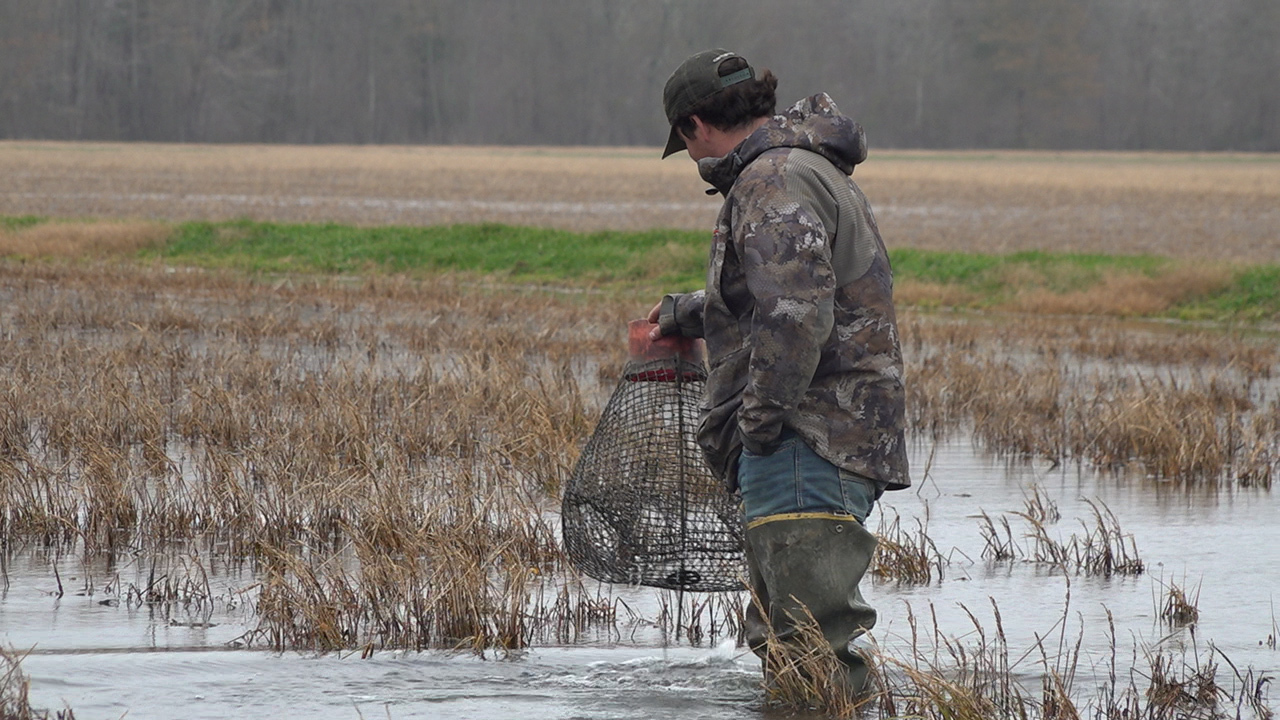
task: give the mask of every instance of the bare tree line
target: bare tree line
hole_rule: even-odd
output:
[[[783,102],[824,90],[865,125],[875,145],[898,147],[1004,147],[1280,151],[1280,3],[1275,0],[764,0],[78,0],[0,0],[0,137],[216,142],[660,145],[665,133],[659,98],[667,74],[688,54],[712,46],[730,47],[778,73]]]

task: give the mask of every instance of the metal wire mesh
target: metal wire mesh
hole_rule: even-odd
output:
[[[742,590],[745,571],[742,522],[738,505],[708,469],[694,438],[700,397],[706,377],[704,367],[674,357],[654,361],[629,363],[580,457],[565,490],[562,506],[563,537],[570,560],[585,574],[602,581],[690,591]]]

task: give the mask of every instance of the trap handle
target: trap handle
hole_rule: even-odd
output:
[[[644,319],[637,319],[628,322],[629,340],[629,361],[633,363],[645,363],[658,360],[673,359],[700,365],[705,362],[705,343],[700,339],[671,335],[663,336],[655,340],[650,338],[650,331],[659,326]]]

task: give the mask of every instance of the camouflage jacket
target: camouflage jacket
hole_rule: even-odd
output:
[[[725,196],[713,237],[705,291],[665,297],[660,318],[664,333],[706,338],[710,366],[697,438],[710,464],[733,488],[738,454],[743,446],[758,454],[772,451],[785,428],[795,432],[823,457],[844,470],[869,478],[888,490],[910,485],[904,437],[904,397],[901,355],[892,296],[892,276],[887,254],[868,202],[851,177],[855,165],[867,158],[863,128],[839,112],[825,93],[805,99],[766,122],[725,157],[701,160],[700,175]]]

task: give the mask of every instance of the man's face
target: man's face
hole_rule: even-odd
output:
[[[707,133],[699,132],[695,127],[693,136],[686,136],[685,133],[680,131],[680,137],[685,138],[685,146],[689,153],[690,158],[695,162],[704,158],[712,158],[712,152],[707,141]]]
[[[695,125],[692,135],[687,135],[683,131],[677,130],[685,142],[689,157],[696,162],[707,157],[718,157],[722,154],[717,154],[717,149],[713,136],[712,128],[706,124],[699,117],[695,116],[692,119]]]

